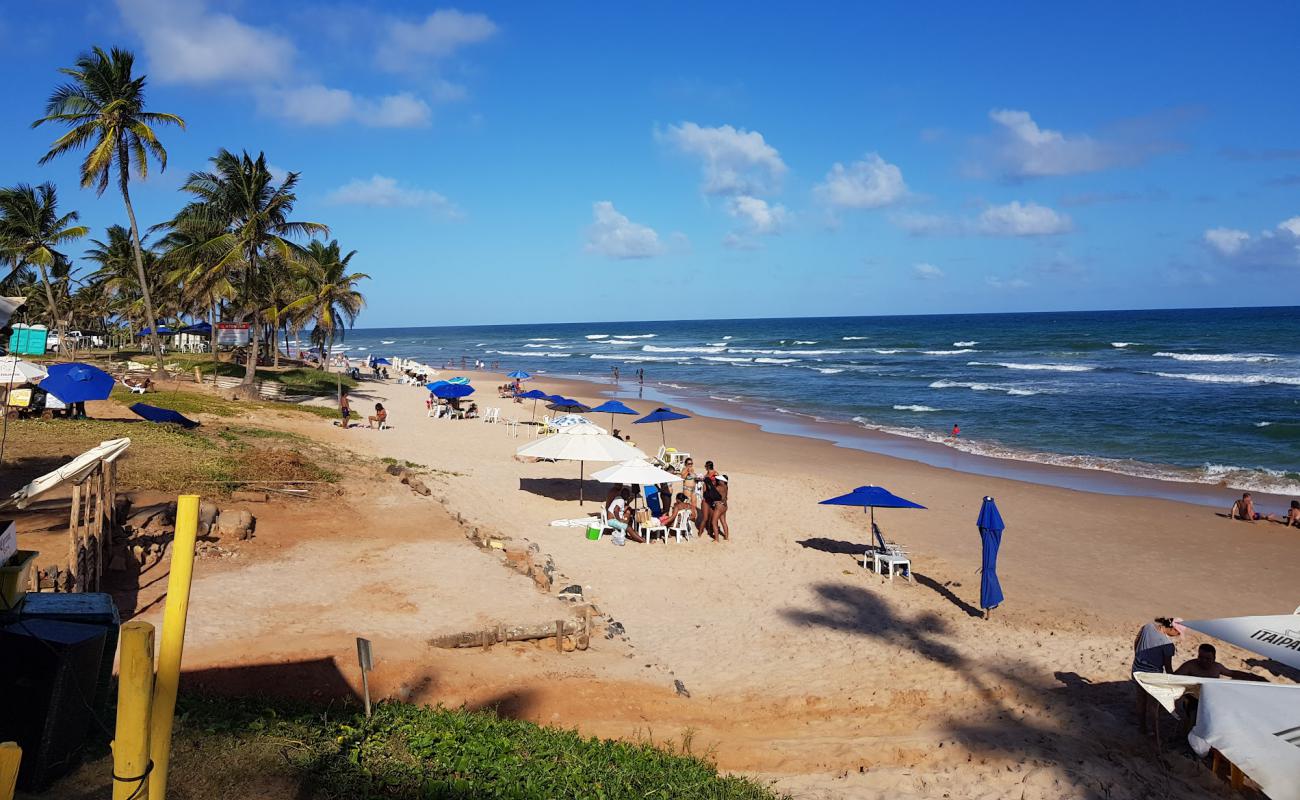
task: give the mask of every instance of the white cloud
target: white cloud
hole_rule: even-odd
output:
[[[1018,200],[1004,205],[990,207],[983,211],[975,222],[976,232],[991,236],[1009,236],[1016,237],[1054,235],[1069,232],[1072,228],[1072,223],[1069,217],[1050,208],[1030,202],[1022,205]]]
[[[201,0],[117,0],[117,6],[125,22],[140,38],[149,61],[151,80],[160,83],[210,83],[220,81],[258,82],[283,79],[289,74],[297,52],[291,41],[280,35],[245,24],[227,14],[209,11]]]
[[[1017,290],[1027,288],[1031,285],[1028,281],[1022,278],[1003,278],[995,276],[987,276],[986,283],[992,288],[1000,290]]]
[[[900,168],[889,163],[875,153],[870,153],[863,160],[854,162],[847,168],[841,163],[834,164],[823,182],[814,188],[814,193],[823,203],[844,208],[878,208],[894,204],[906,197],[907,189]]]
[[[459,211],[444,195],[432,190],[401,186],[396,179],[376,174],[368,179],[356,179],[329,192],[325,199],[327,203],[338,205],[353,205],[386,208],[426,208],[446,215],[451,218],[459,218]]]
[[[913,270],[913,276],[918,279],[928,281],[939,280],[945,277],[943,270],[933,264],[921,262],[914,265]]]
[[[656,133],[657,137],[669,143],[683,153],[701,158],[704,182],[701,189],[707,194],[721,195],[760,194],[777,190],[787,168],[778,151],[766,142],[761,134],[755,131],[746,131],[727,125],[706,128],[691,122],[685,122],[680,125],[670,125],[666,131]]]
[[[413,23],[395,19],[389,23],[385,40],[377,50],[377,60],[381,67],[397,71],[408,69],[422,60],[446,59],[454,55],[460,48],[488,40],[498,32],[498,27],[486,15],[479,13],[467,13],[454,9],[440,9],[430,14],[421,22]]]
[[[289,89],[263,91],[259,96],[259,106],[263,112],[299,124],[313,126],[328,126],[350,121],[370,127],[421,127],[429,125],[431,110],[426,102],[408,93],[402,93],[376,98],[358,96],[347,90],[312,84]]]
[[[1207,229],[1204,234],[1204,241],[1219,258],[1230,266],[1242,269],[1262,270],[1300,267],[1300,215],[1281,221],[1275,228],[1252,234],[1241,230],[1226,228]]]
[[[747,232],[762,235],[779,233],[785,223],[787,216],[787,209],[780,204],[770,205],[764,200],[746,194],[729,199],[727,206],[728,215],[745,221]]]
[[[958,232],[957,226],[953,220],[944,215],[913,212],[890,214],[889,221],[895,226],[915,236],[935,235]]]
[[[639,259],[659,255],[663,249],[656,231],[648,226],[632,222],[629,218],[617,211],[611,201],[600,201],[593,204],[593,223],[588,230],[585,251],[617,259]]]
[[[1041,128],[1025,110],[995,109],[989,112],[989,118],[1001,128],[995,143],[996,156],[1004,176],[1013,179],[1065,175],[1092,172],[1138,161],[1145,155],[1144,148],[1099,141],[1085,134],[1067,135],[1055,130]]]

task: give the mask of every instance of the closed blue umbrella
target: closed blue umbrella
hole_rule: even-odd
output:
[[[434,396],[445,399],[458,398],[465,397],[475,392],[474,388],[466,384],[449,384],[434,387],[431,391]]]
[[[872,533],[883,550],[884,542],[877,529],[874,522],[874,508],[904,508],[925,509],[925,507],[912,501],[897,496],[882,487],[868,485],[858,487],[849,493],[822,501],[818,504],[831,505],[860,506],[870,510]]]
[[[626,415],[636,415],[638,412],[622,403],[616,400],[609,400],[602,404],[591,409],[594,414],[596,412],[611,413],[611,430],[613,427],[613,419],[615,414]]]
[[[48,368],[48,375],[40,383],[41,388],[66,403],[72,403],[107,399],[111,393],[114,383],[114,378],[99,368],[83,363],[74,363],[57,364]]]
[[[530,373],[520,370],[509,372],[506,377],[513,379],[522,380],[530,379],[531,377]]]
[[[661,438],[666,448],[666,435],[664,429],[663,423],[667,421],[673,421],[691,418],[687,415],[672,411],[669,407],[660,407],[646,416],[634,421],[634,424],[653,423],[658,422],[661,427]]]
[[[200,424],[184,416],[175,410],[162,408],[142,403],[136,403],[130,406],[130,410],[147,421],[159,423],[170,423],[177,424],[187,429],[196,427]]]
[[[992,609],[1000,605],[1004,598],[996,570],[997,559],[1003,531],[1005,526],[993,497],[985,496],[977,521],[982,543],[982,553],[980,606],[985,612],[985,619],[989,617]]]

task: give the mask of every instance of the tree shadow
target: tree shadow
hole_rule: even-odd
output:
[[[813,537],[795,542],[802,547],[830,554],[841,555],[852,555],[860,559],[874,545],[850,542],[845,540],[840,540],[821,537]]]
[[[945,584],[941,584],[934,579],[920,573],[913,571],[912,576],[917,583],[934,591],[946,600],[971,617],[982,618],[983,614],[982,610],[959,597]]]
[[[232,697],[269,696],[294,700],[315,702],[339,700],[360,704],[361,698],[345,678],[332,656],[313,659],[188,670],[182,673],[181,688],[184,692],[210,694]]]
[[[538,694],[535,690],[526,688],[508,690],[485,700],[465,706],[470,710],[477,711],[492,711],[499,717],[508,719],[532,721],[531,714],[537,704]]]

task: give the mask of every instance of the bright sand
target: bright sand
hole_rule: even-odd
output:
[[[240,614],[262,602],[297,603],[298,611],[241,635],[250,651],[332,655],[351,683],[352,636],[370,634],[383,658],[375,676],[381,690],[430,702],[496,704],[511,713],[596,734],[675,740],[692,732],[697,751],[711,747],[721,767],[769,777],[799,797],[1093,797],[1201,796],[1216,785],[1191,760],[1169,754],[1166,767],[1133,728],[1127,671],[1134,632],[1154,616],[1208,617],[1288,612],[1300,601],[1300,530],[1230,521],[1204,507],[1152,499],[1093,494],[951,471],[804,438],[768,434],[749,424],[698,417],[668,424],[668,441],[729,475],[732,541],[615,546],[548,523],[596,511],[599,499],[578,507],[576,463],[524,463],[513,455],[532,435],[500,425],[426,418],[423,387],[366,383],[352,395],[363,420],[375,400],[390,408],[391,431],[345,430],[320,422],[293,422],[291,427],[364,454],[407,460],[438,470],[430,480],[453,514],[553,555],[563,581],[583,584],[588,600],[627,628],[628,642],[596,638],[591,651],[565,657],[521,645],[487,652],[429,650],[427,637],[486,623],[553,620],[566,610],[459,537],[436,503],[381,484],[354,502],[353,533],[320,542],[305,540],[258,566],[226,566],[195,581],[195,609],[221,607],[195,626],[186,659],[197,667],[230,662]],[[858,562],[869,537],[863,511],[817,505],[818,500],[876,483],[929,509],[877,511],[877,524],[912,553],[916,583],[871,576]],[[998,568],[1007,600],[989,622],[978,618],[980,542],[974,521],[984,494],[995,496],[1007,525]],[[533,406],[495,398],[499,375],[473,376],[478,404],[527,421]],[[599,402],[600,386],[570,381],[534,380],[530,387]],[[659,447],[659,428],[616,421],[649,454]],[[1267,673],[1242,661],[1250,655],[1224,645],[1221,661]],[[1179,663],[1201,639],[1192,634],[1179,644]],[[587,498],[603,498],[606,487],[588,479]],[[674,679],[686,685],[690,700],[674,694]],[[234,581],[240,601],[222,604]],[[640,412],[654,404],[629,401]]]

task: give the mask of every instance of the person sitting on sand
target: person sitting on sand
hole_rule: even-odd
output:
[[[1192,677],[1211,679],[1228,679],[1262,682],[1267,682],[1266,678],[1249,672],[1231,669],[1218,662],[1216,649],[1213,644],[1205,643],[1199,646],[1196,658],[1187,660],[1176,669],[1174,674]],[[1199,699],[1185,693],[1179,701],[1182,708],[1182,736],[1188,734],[1195,725]]]
[[[1300,527],[1300,500],[1292,500],[1284,522],[1288,526]]]
[[[633,516],[630,504],[632,495],[630,489],[623,487],[618,494],[606,507],[608,525],[624,534],[627,538],[642,544],[645,540],[631,527],[630,522]]]
[[[465,409],[463,417],[467,419],[477,417],[478,413],[478,408],[475,402],[471,401],[466,409]]]
[[[1250,492],[1244,492],[1241,498],[1234,503],[1230,511],[1229,519],[1235,519],[1253,522],[1263,519],[1270,521],[1277,521],[1275,515],[1261,515],[1254,509],[1252,496]]]
[[[1133,644],[1134,656],[1130,672],[1168,673],[1173,671],[1172,660],[1176,650],[1172,637],[1180,636],[1183,630],[1180,618],[1161,617],[1142,626]],[[1156,707],[1152,697],[1134,680],[1139,728],[1143,734],[1149,734]]]
[[[388,413],[381,403],[375,403],[375,414],[368,417],[367,428],[373,427],[377,424],[382,429],[383,426],[387,419]]]

